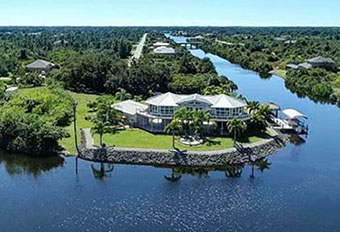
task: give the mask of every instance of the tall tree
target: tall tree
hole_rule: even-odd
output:
[[[247,126],[245,122],[239,119],[231,119],[227,124],[227,128],[229,132],[233,134],[234,138],[234,144],[236,144],[236,142],[237,136],[241,135],[247,128]]]

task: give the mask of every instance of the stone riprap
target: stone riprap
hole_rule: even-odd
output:
[[[85,133],[82,133],[82,145],[79,152],[79,158],[97,162],[105,162],[129,164],[165,166],[184,166],[203,167],[218,166],[242,164],[247,163],[250,159],[254,161],[275,153],[281,148],[284,147],[287,141],[285,137],[277,134],[271,138],[254,143],[228,149],[215,151],[199,152],[189,151],[185,152],[173,150],[159,150],[153,149],[131,148],[108,147],[104,148],[93,146],[83,146],[88,143],[84,141],[86,138]]]

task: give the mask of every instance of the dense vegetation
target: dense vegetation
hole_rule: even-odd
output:
[[[54,152],[60,149],[58,143],[59,140],[68,136],[64,129],[72,120],[72,98],[62,90],[58,88],[50,89],[42,89],[38,92],[33,92],[29,94],[17,94],[13,95],[7,93],[3,95],[0,110],[0,146],[6,150],[31,154],[45,154],[50,152]]]
[[[313,100],[323,102],[328,102],[335,103],[338,101],[338,97],[336,93],[334,93],[333,86],[335,86],[331,83],[339,83],[339,79],[335,74],[331,72],[327,72],[326,70],[322,69],[314,69],[310,70],[292,70],[287,73],[286,84],[287,88],[294,92],[301,97],[309,96]],[[340,87],[339,84],[335,84],[336,87]]]
[[[110,108],[104,108],[113,102],[132,98],[141,101],[156,94],[169,91],[180,94],[200,93],[208,95],[225,93],[236,95],[237,86],[226,77],[219,76],[210,60],[193,57],[187,50],[163,37],[163,32],[175,31],[179,34],[187,34],[192,36],[203,35],[204,39],[201,47],[205,50],[215,53],[247,68],[260,72],[262,76],[267,77],[272,69],[284,70],[287,63],[299,63],[318,55],[332,58],[338,67],[340,63],[340,29],[334,28],[237,28],[114,28],[108,27],[98,28],[68,27],[32,28],[28,27],[18,28],[5,27],[0,29],[0,139],[2,148],[12,151],[39,154],[59,150],[58,141],[67,137],[72,117],[72,99],[64,89],[80,93],[108,94],[115,97],[103,102],[90,102],[89,108],[95,112],[96,118],[89,118],[92,123],[94,131],[102,137],[107,131],[114,132],[112,125],[120,126],[120,115]],[[335,103],[339,100],[340,78],[336,70],[313,69],[289,71],[285,77],[287,87],[300,96],[308,96],[315,100]],[[266,125],[265,118],[268,110],[266,107],[253,105],[253,112],[246,128],[265,132]],[[55,63],[55,68],[45,76],[38,72],[27,72],[24,67],[36,59],[43,59]],[[134,46],[145,32],[149,33],[146,45],[141,59],[129,66],[127,60],[131,55]],[[176,56],[160,56],[153,53],[152,44],[158,41],[168,41],[176,51]],[[33,87],[42,86],[50,86],[50,88],[39,88],[39,92],[13,94],[5,93],[4,81],[7,86]],[[234,135],[238,136],[243,130],[239,122],[235,121],[233,127]],[[196,134],[199,134],[199,126],[203,120],[197,120]]]
[[[98,55],[104,54],[121,59],[126,59],[130,54],[133,44],[137,42],[142,34],[144,30],[130,30],[126,28],[83,28],[71,27],[73,28],[62,27],[52,28],[54,27],[44,28],[27,27],[19,28],[4,27],[0,29],[0,77],[8,77],[12,78],[14,83],[26,86],[38,86],[42,84],[37,75],[26,76],[25,65],[39,59],[47,60],[56,64],[57,68],[72,65],[76,65],[72,63],[85,53],[91,53],[94,61]]]
[[[274,70],[285,78],[287,78],[286,86],[291,90],[299,94],[299,96],[307,96],[314,100],[336,103],[339,99],[340,75],[337,74],[340,63],[340,29],[336,28],[228,28],[229,30],[217,27],[215,32],[206,36],[201,46],[202,49],[214,53],[227,59],[234,63],[240,64],[243,68],[250,69],[259,72],[261,76],[266,78],[270,76],[270,71]],[[321,56],[331,58],[335,61],[335,65],[334,69],[322,71],[318,70],[302,70],[285,73],[286,65],[291,63],[296,64],[303,63],[308,59],[316,57]],[[199,34],[198,30],[192,29],[190,33],[194,35]]]

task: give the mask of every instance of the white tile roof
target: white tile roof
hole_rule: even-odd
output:
[[[159,47],[166,46],[164,47],[171,45],[169,43],[163,42],[157,42],[152,45],[155,47]]]
[[[128,101],[123,101],[119,103],[113,105],[113,107],[117,110],[131,115],[135,115],[137,112],[138,111],[143,111],[147,109],[147,106],[143,104],[130,100],[126,100]]]
[[[26,67],[29,68],[39,68],[43,69],[48,67],[49,65],[54,66],[54,64],[50,62],[43,60],[37,60],[32,63],[27,65]]]
[[[177,53],[175,51],[175,49],[163,46],[159,47],[158,47],[153,50],[155,52],[153,53],[160,54],[173,54]]]
[[[20,89],[17,87],[10,87],[6,89],[5,92],[16,92]]]
[[[178,102],[183,99],[182,98],[180,95],[177,95],[170,92],[164,94],[162,94],[158,96],[153,97],[148,99],[146,102],[148,104],[159,106],[178,106],[177,102]]]
[[[301,63],[303,64],[299,64],[298,67],[298,68],[311,69],[313,66],[311,64],[307,63]]]
[[[334,61],[330,58],[326,58],[322,56],[319,56],[308,60],[308,63],[313,63],[311,64],[316,63],[334,63]]]
[[[179,106],[185,102],[193,101],[197,101],[205,103],[209,105],[213,108],[232,108],[245,107],[246,103],[240,99],[223,94],[212,96],[206,96],[198,94],[186,95],[182,95],[174,94],[170,92],[154,97],[150,98],[145,102],[148,104],[158,106]]]

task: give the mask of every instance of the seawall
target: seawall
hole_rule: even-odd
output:
[[[83,159],[98,162],[105,162],[129,164],[163,166],[182,166],[203,167],[233,165],[246,163],[252,160],[262,159],[276,152],[286,144],[287,140],[284,136],[277,134],[271,138],[254,143],[223,150],[203,152],[199,152],[189,151],[185,152],[177,150],[158,150],[154,149],[132,148],[109,147],[103,148],[95,146],[84,146],[88,137],[88,132],[82,130],[82,144],[78,156]]]

